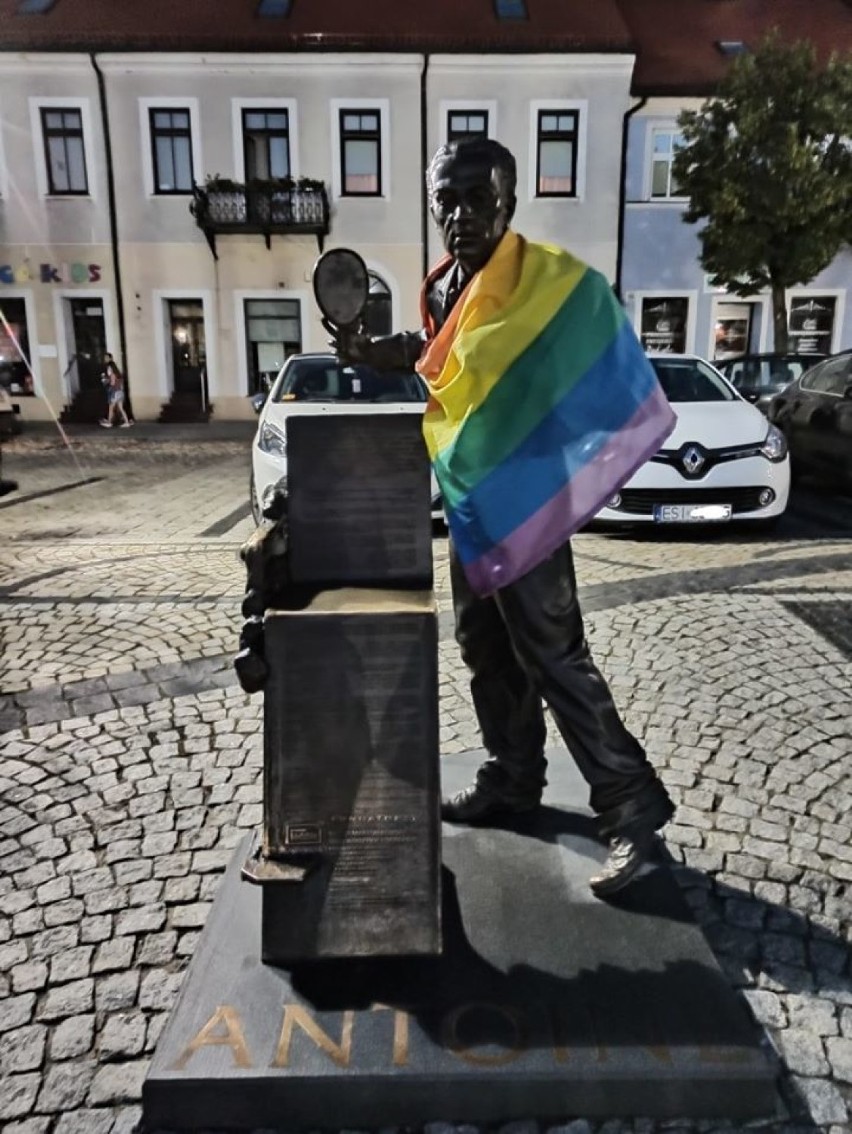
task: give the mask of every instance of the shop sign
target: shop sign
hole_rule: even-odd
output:
[[[36,282],[48,284],[52,283],[77,284],[100,282],[102,269],[100,264],[76,262],[62,263],[57,265],[46,262],[38,265],[38,269],[29,264],[21,264],[16,267],[10,264],[0,264],[0,284],[18,284]]]

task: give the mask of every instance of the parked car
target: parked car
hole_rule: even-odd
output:
[[[287,474],[286,419],[298,414],[337,413],[424,413],[428,397],[425,382],[413,372],[378,372],[365,365],[346,366],[332,354],[293,354],[279,371],[268,395],[254,395],[253,403],[260,416],[252,448],[252,468],[250,484],[251,509],[255,522],[260,522],[264,492]],[[442,501],[433,473],[431,486],[433,519],[443,519]]]
[[[730,381],[741,395],[765,414],[770,400],[775,394],[800,377],[809,368],[823,359],[824,355],[796,355],[776,353],[756,353],[713,363],[715,367]]]
[[[852,485],[852,349],[828,358],[809,370],[770,401],[768,408],[769,419],[782,431],[788,442],[794,475],[804,472],[811,472]]]
[[[774,522],[787,508],[790,479],[790,467],[785,436],[739,394],[711,364],[695,356],[663,355],[649,357],[677,417],[676,429],[663,446],[598,513],[594,521],[610,524],[661,524],[740,521]]]

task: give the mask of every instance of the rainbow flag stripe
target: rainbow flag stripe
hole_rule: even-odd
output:
[[[590,519],[657,449],[674,428],[675,417],[633,331],[604,276],[559,248],[529,242],[508,231],[485,267],[471,281],[445,324],[431,341],[418,366],[432,393],[424,419],[424,436],[443,496],[451,535],[471,586],[480,595],[489,595],[535,568]]]

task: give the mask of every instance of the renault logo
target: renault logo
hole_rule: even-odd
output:
[[[682,458],[681,457],[684,471],[690,475],[696,475],[705,464],[705,456],[699,447],[695,445],[690,445],[683,451]]]

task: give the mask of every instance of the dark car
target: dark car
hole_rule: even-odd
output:
[[[712,364],[731,382],[743,398],[765,413],[771,399],[788,385],[802,376],[805,371],[823,359],[825,355],[795,355],[776,353],[754,353],[731,359],[716,361]]]
[[[790,447],[792,473],[811,472],[852,485],[852,349],[830,357],[810,369],[771,400],[768,407],[768,417],[786,436]]]

